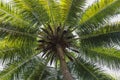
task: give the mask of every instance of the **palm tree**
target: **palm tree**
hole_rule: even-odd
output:
[[[120,51],[114,47],[117,45],[119,46],[120,40],[120,22],[116,22],[110,23],[108,20],[118,14],[120,9],[120,0],[98,0],[91,5],[85,8],[86,0],[12,0],[6,4],[5,0],[0,0],[0,59],[3,63],[5,67],[0,73],[0,80],[64,80],[72,80],[76,79],[81,80],[115,80],[115,78],[106,73],[102,70],[102,66],[106,66],[112,69],[120,69]]]

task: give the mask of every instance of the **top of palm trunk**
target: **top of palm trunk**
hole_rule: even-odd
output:
[[[70,49],[68,48],[73,47],[73,45],[75,42],[75,37],[70,29],[71,28],[65,29],[65,27],[61,26],[62,25],[55,27],[53,25],[53,27],[49,25],[43,28],[40,29],[42,30],[38,32],[38,38],[39,36],[38,40],[39,38],[38,42],[38,46],[37,50],[38,50],[42,48],[43,49],[43,53],[45,53],[41,56],[46,57],[50,57],[50,55],[52,59],[51,60],[51,64],[53,60],[53,58],[56,59],[58,58],[57,49],[57,45],[60,45],[65,53],[70,51],[66,49]],[[67,56],[71,61],[72,59],[73,58],[68,55],[64,54],[64,56]]]

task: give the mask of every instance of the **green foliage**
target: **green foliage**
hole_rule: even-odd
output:
[[[113,44],[119,44],[120,36],[119,38],[120,30],[119,32],[120,28],[119,30],[120,26],[120,23],[118,22],[114,23],[110,23],[112,24],[107,23],[106,25],[101,25],[98,27],[99,28],[88,32],[86,32],[82,34],[80,34],[81,36],[81,44],[88,45],[89,42],[90,46],[96,46],[103,45],[104,43],[104,46],[108,45],[106,46]]]
[[[100,65],[105,65],[110,68],[113,69],[119,69],[120,68],[119,63],[120,65],[120,50],[118,50],[114,48],[108,48],[102,47],[99,47],[95,48],[85,48],[81,49],[82,54],[80,55],[84,56],[84,59],[88,59],[91,63],[95,63],[96,62]]]
[[[60,1],[61,11],[61,17],[62,19],[61,20],[64,25],[67,25],[72,26],[72,25],[76,26],[78,23],[81,13],[83,10],[82,9],[85,3],[85,0],[62,0]]]
[[[96,0],[98,1],[91,6],[87,8],[89,9],[84,10],[86,11],[84,13],[83,11],[82,19],[81,17],[80,24],[83,29],[85,25],[86,27],[86,28],[90,29],[88,27],[90,26],[91,29],[93,24],[94,25],[93,28],[97,27],[100,23],[104,23],[105,21],[106,19],[107,21],[107,18],[114,15],[116,10],[116,8],[117,10],[119,6],[120,7],[119,3],[120,1],[118,0],[106,0],[108,1],[104,0]]]
[[[112,69],[120,69],[120,51],[113,47],[116,43],[119,47],[120,41],[120,22],[116,22],[110,23],[109,19],[114,16],[120,14],[120,0],[98,0],[91,5],[85,8],[86,0],[12,0],[7,3],[3,0],[0,0],[0,59],[5,66],[4,69],[0,73],[0,80],[22,80],[20,79],[27,80],[63,80],[63,75],[61,74],[61,70],[59,56],[56,48],[58,44],[62,46],[62,49],[64,53],[65,60],[68,64],[71,74],[73,74],[73,78],[83,80],[116,80],[101,69],[103,68],[94,64],[99,64],[102,66],[106,66]],[[54,67],[48,66],[48,64],[56,65]]]
[[[85,61],[80,57],[76,59],[75,62],[74,61],[71,65],[72,70],[73,68],[73,73],[77,74],[77,76],[79,79],[88,80],[113,80],[115,79],[111,77],[103,72],[101,68],[97,67],[96,66],[96,65],[90,63]]]

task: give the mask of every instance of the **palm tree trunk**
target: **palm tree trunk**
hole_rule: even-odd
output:
[[[61,46],[59,45],[57,45],[57,51],[60,61],[61,72],[62,72],[64,80],[73,80],[72,76],[68,69],[65,59],[63,50]]]

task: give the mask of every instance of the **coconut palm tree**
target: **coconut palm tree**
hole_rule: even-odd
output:
[[[64,80],[115,80],[115,78],[104,72],[103,67],[104,65],[112,69],[120,69],[120,51],[114,47],[117,45],[119,46],[120,40],[120,22],[112,22],[110,23],[109,19],[119,14],[120,6],[120,0],[98,0],[91,5],[85,8],[86,2],[87,4],[86,0],[12,0],[6,3],[5,0],[0,0],[0,59],[4,65],[4,69],[0,73],[0,80]]]

